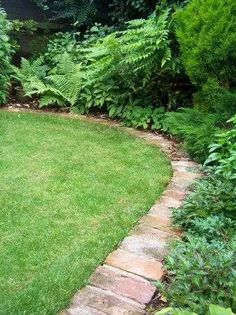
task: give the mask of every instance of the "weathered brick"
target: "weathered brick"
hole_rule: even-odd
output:
[[[144,277],[153,280],[158,280],[162,278],[164,272],[163,267],[161,263],[151,258],[144,257],[124,250],[119,250],[119,249],[109,255],[106,260],[106,264],[116,267],[121,269]]]
[[[171,217],[171,212],[172,212],[170,207],[162,205],[159,201],[158,203],[157,203],[150,209],[149,214],[155,215],[159,215],[159,216],[164,218],[165,219],[170,219]]]
[[[171,163],[173,167],[177,166],[188,167],[197,167],[200,165],[192,161],[181,160],[179,161],[172,161]]]
[[[182,202],[173,198],[168,197],[164,196],[162,198],[161,196],[160,203],[160,204],[171,208],[179,208],[181,206]]]
[[[141,304],[145,304],[149,303],[156,290],[155,286],[148,281],[138,276],[132,274],[110,266],[105,265],[97,268],[95,272],[90,279],[90,284],[97,287],[113,292],[121,296],[129,298]]]
[[[188,192],[189,182],[188,185],[183,185],[181,181],[181,183],[177,183],[173,181],[176,179],[172,178],[172,180],[168,186],[167,189],[169,190],[173,190],[181,192],[186,192],[184,193]]]
[[[181,192],[177,190],[173,190],[169,189],[165,191],[164,196],[165,197],[167,197],[172,198],[177,200],[182,201],[185,199],[186,195],[186,193],[185,192]]]
[[[80,306],[82,307],[77,307],[68,309],[64,314],[59,314],[62,315],[107,315],[107,313],[103,312],[100,311],[95,309],[88,306]]]
[[[74,298],[72,302],[72,308],[88,306],[109,315],[143,315],[144,311],[143,310],[144,306],[137,303],[129,299],[119,296],[112,292],[90,286],[87,286],[78,293]]]
[[[169,219],[165,219],[157,215],[156,216],[152,215],[147,215],[143,217],[140,222],[145,225],[147,225],[151,227],[159,229],[159,230],[167,232],[172,234],[179,235],[177,236],[181,235],[181,231],[178,229],[174,228],[171,224],[171,220]]]
[[[202,177],[202,174],[198,173],[189,172],[185,172],[175,171],[173,177],[176,178],[176,177],[179,178],[177,177],[184,179],[182,180],[187,180],[191,181],[191,180],[193,181],[198,178]]]
[[[144,226],[140,226],[134,230],[133,235],[126,237],[121,244],[120,248],[127,251],[135,253],[139,255],[149,257],[161,261],[167,253],[168,242],[175,237],[168,233],[155,229],[142,225]]]

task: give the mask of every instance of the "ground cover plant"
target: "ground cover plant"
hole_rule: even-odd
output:
[[[0,178],[1,185],[0,196],[1,221],[0,236],[1,241],[0,272],[0,314],[54,314],[66,307],[74,293],[83,285],[94,270],[162,193],[171,176],[171,168],[168,160],[159,149],[116,129],[74,119],[43,115],[0,112],[0,145],[1,149]]]
[[[236,123],[235,116],[228,122],[232,123],[230,130],[215,136],[215,141],[210,147],[210,154],[205,164],[211,166],[206,170],[209,172],[208,177],[202,180],[196,185],[192,194],[187,198],[182,207],[173,211],[173,222],[179,227],[186,231],[182,241],[177,241],[173,246],[170,253],[166,258],[166,267],[168,271],[169,281],[163,284],[159,282],[158,286],[161,291],[167,298],[171,306],[178,308],[181,315],[185,308],[187,312],[194,312],[200,315],[205,315],[209,304],[219,304],[220,307],[231,308],[235,313],[236,309],[236,220],[235,214],[236,204],[236,182],[235,155],[236,153],[235,142]],[[227,313],[232,314],[230,310],[222,310],[222,314]],[[176,312],[170,310],[170,315]]]

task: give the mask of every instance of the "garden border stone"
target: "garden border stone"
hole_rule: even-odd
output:
[[[161,135],[120,126],[117,122],[92,117],[80,116],[83,120],[87,120],[121,128],[133,135],[146,139],[148,142],[159,146],[161,150],[167,154],[171,160],[173,171],[173,176],[162,197],[157,201],[146,215],[142,217],[138,223],[125,239],[121,243],[106,259],[103,265],[98,267],[89,279],[88,285],[77,292],[71,302],[70,308],[60,313],[62,315],[137,315],[148,314],[145,308],[150,302],[155,294],[156,288],[154,284],[156,280],[162,280],[164,273],[163,262],[163,258],[168,249],[168,244],[172,239],[180,237],[182,232],[171,225],[171,209],[180,207],[190,190],[190,188],[194,181],[202,176],[200,169],[200,165],[190,160],[181,153],[176,153],[176,145],[174,141],[168,139]],[[37,110],[37,111],[17,109],[12,109],[9,111],[28,112],[44,112]],[[72,115],[66,114],[58,114],[60,115],[73,117]]]

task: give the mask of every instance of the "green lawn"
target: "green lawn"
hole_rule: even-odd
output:
[[[0,111],[0,280],[0,314],[8,315],[13,314],[55,314],[60,310],[67,306],[74,293],[85,284],[92,272],[127,233],[142,215],[147,212],[157,198],[161,195],[171,176],[171,169],[169,161],[155,146],[149,145],[142,140],[129,135],[118,129],[76,119],[47,115],[40,115]]]

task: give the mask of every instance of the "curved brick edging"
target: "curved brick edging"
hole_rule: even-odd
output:
[[[177,160],[172,160],[173,176],[166,190],[162,196],[144,217],[142,217],[138,224],[121,243],[117,250],[113,251],[106,259],[103,265],[98,267],[89,279],[89,284],[75,295],[68,310],[62,312],[61,315],[140,315],[147,314],[145,310],[146,305],[151,301],[156,291],[154,281],[162,279],[164,273],[162,261],[167,252],[168,242],[179,237],[182,232],[174,228],[171,224],[171,209],[180,207],[194,181],[203,175],[199,172],[199,165],[184,158]],[[137,136],[145,139],[152,143],[157,145],[166,153],[171,157],[171,150],[173,143],[161,136],[128,128],[122,128],[130,133]],[[101,123],[101,119],[87,118],[83,118]],[[120,125],[102,120],[103,124]]]
[[[138,224],[121,243],[118,248],[108,256],[103,265],[99,266],[92,275],[89,280],[89,284],[84,288],[77,292],[72,300],[70,308],[60,313],[62,315],[143,315],[148,313],[145,310],[146,305],[151,301],[156,291],[154,281],[162,279],[164,272],[162,262],[164,257],[167,253],[168,243],[172,240],[177,238],[181,235],[181,231],[174,228],[171,224],[171,209],[180,207],[182,203],[189,191],[189,188],[196,179],[202,176],[199,170],[199,165],[177,154],[178,160],[173,159],[172,149],[175,143],[160,135],[128,128],[120,127],[132,134],[145,139],[149,142],[158,146],[170,157],[174,173],[172,178],[163,195],[154,205],[144,217],[142,217]],[[80,117],[85,120],[97,122],[107,125],[119,127],[119,123],[84,116]],[[12,109],[9,111],[28,112],[35,113],[44,111],[37,111],[17,109]],[[67,114],[55,114],[62,116],[70,116]]]

